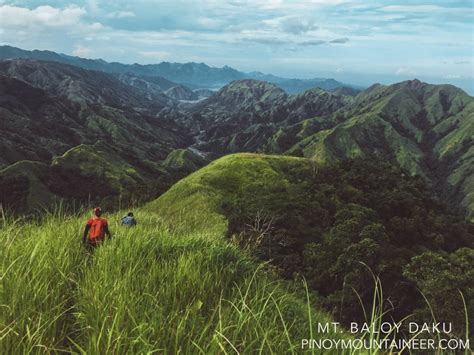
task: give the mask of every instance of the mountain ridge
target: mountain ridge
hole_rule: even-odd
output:
[[[31,60],[0,61],[0,108],[3,130],[0,134],[0,144],[5,153],[0,159],[0,166],[5,167],[19,160],[36,160],[49,164],[53,158],[80,144],[93,145],[101,140],[119,157],[125,157],[124,169],[130,163],[144,180],[151,181],[154,174],[177,178],[214,159],[229,153],[254,152],[285,154],[310,157],[316,161],[329,163],[343,159],[374,155],[401,166],[410,173],[422,176],[445,201],[466,211],[471,219],[474,208],[473,129],[474,99],[458,88],[448,85],[432,85],[413,80],[387,86],[376,84],[354,96],[352,91],[330,92],[316,88],[297,94],[289,94],[275,84],[253,79],[235,80],[216,92],[204,92],[212,96],[192,102],[182,100],[198,94],[184,87],[170,86],[176,93],[176,100],[163,95],[163,85],[175,84],[158,78],[155,83],[129,74],[117,75],[91,71],[60,63]],[[154,98],[162,95],[167,99],[159,102]]]
[[[290,79],[262,73],[258,72],[244,73],[237,70],[226,65],[221,68],[210,67],[207,64],[191,62],[187,63],[180,63],[162,62],[158,64],[124,64],[116,62],[107,62],[101,59],[89,59],[71,56],[50,51],[45,51],[37,50],[29,51],[9,46],[0,46],[0,59],[25,58],[55,61],[82,67],[86,69],[102,71],[119,74],[125,74],[129,73],[140,76],[159,76],[177,83],[185,85],[192,89],[203,88],[219,88],[234,80],[247,79],[263,79],[277,83],[284,89],[290,93],[300,92],[313,87],[319,87],[330,90],[342,87],[352,87],[356,90],[361,88],[341,83],[332,79],[314,78],[316,79]]]
[[[336,113],[333,118],[342,122],[327,130],[318,132],[295,145],[289,152],[295,155],[299,149],[303,155],[314,157],[318,162],[375,154],[396,162],[413,174],[423,176],[441,191],[445,198],[457,200],[468,210],[471,219],[474,209],[473,198],[469,188],[473,185],[474,171],[474,162],[472,158],[474,150],[474,99],[460,89],[450,85],[434,85],[423,83],[418,80],[411,80],[388,86],[375,85],[356,96],[353,102]],[[370,136],[370,132],[380,133]]]

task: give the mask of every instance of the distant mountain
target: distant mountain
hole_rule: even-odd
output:
[[[196,93],[190,89],[182,85],[179,85],[172,87],[165,91],[165,93],[167,96],[176,100],[183,101],[195,101],[199,99],[199,97],[197,93]]]
[[[122,193],[149,183],[156,184],[154,191],[158,191],[173,182],[173,172],[161,164],[173,150],[188,146],[191,142],[187,130],[160,113],[165,107],[155,100],[149,100],[138,91],[106,73],[89,71],[72,66],[56,63],[26,60],[0,61],[0,151],[0,180],[1,190],[18,183],[18,193],[0,196],[0,202],[7,206],[15,203],[15,197],[23,190],[26,206],[32,208],[46,205],[59,198],[72,199],[86,201],[91,193],[96,195],[93,199],[118,196]],[[90,185],[101,187],[101,192],[94,193]]]
[[[41,51],[37,50],[29,51],[9,46],[0,46],[0,59],[7,59],[24,58],[58,62],[78,66],[85,69],[101,71],[118,74],[131,74],[138,77],[160,77],[167,80],[184,85],[192,89],[203,88],[220,88],[232,81],[249,78],[276,83],[290,94],[304,91],[308,89],[318,87],[327,90],[333,90],[340,87],[351,87],[351,85],[341,83],[332,79],[289,79],[258,72],[247,73],[241,72],[228,66],[220,68],[211,67],[203,63],[173,63],[165,62],[147,65],[133,64],[109,63],[101,59],[93,60],[60,54],[50,51]],[[167,91],[168,87],[162,89]]]
[[[216,92],[208,89],[194,89],[196,90],[192,90],[199,96],[197,97],[201,99],[203,98],[207,98],[211,96]]]
[[[328,115],[338,110],[353,99],[348,96],[338,95],[319,89],[313,89],[297,95],[290,95],[276,85],[267,82],[249,79],[232,82],[207,99],[189,107],[189,116],[184,123],[197,135],[197,148],[214,154],[221,155],[233,152],[248,151],[282,151],[289,148],[283,141],[279,142],[274,141],[275,136],[279,132],[308,118]],[[277,147],[280,143],[283,147]]]
[[[145,93],[139,90],[131,90],[130,86],[122,82],[112,75],[103,72],[86,70],[75,66],[62,64],[55,62],[49,62],[34,60],[17,59],[13,60],[0,61],[0,74],[21,80],[33,86],[43,89],[51,95],[56,96],[63,96],[75,102],[84,102],[99,104],[103,104],[116,107],[125,107],[129,109],[146,107],[154,111],[173,104],[172,100],[162,93],[149,91]]]
[[[289,93],[300,93],[313,88],[320,88],[329,91],[334,91],[341,88],[348,88],[355,91],[361,91],[357,89],[346,85],[333,79],[289,79],[276,82],[275,83],[284,90]]]
[[[179,84],[177,84],[159,76],[155,77],[150,77],[138,76],[128,73],[123,74],[114,74],[119,80],[128,85],[132,86],[140,91],[144,92],[148,95],[161,93],[166,90]]]
[[[56,96],[41,88],[31,86],[29,83],[13,78],[0,75],[0,104],[2,129],[0,133],[0,144],[3,153],[0,157],[0,167],[25,159],[30,160],[49,161],[54,157],[79,144],[93,144],[99,141],[109,142],[131,156],[135,156],[141,160],[163,160],[171,150],[185,145],[187,134],[177,124],[158,114],[150,115],[150,107],[145,106],[142,110],[116,107],[106,103],[98,104],[99,99],[90,99],[90,101],[76,101],[69,98],[70,94],[63,96]],[[65,70],[71,69],[66,65]]]
[[[235,152],[246,152],[284,153],[309,157],[321,163],[338,161],[350,158],[375,156],[399,165],[413,175],[418,175],[428,181],[439,197],[450,203],[453,208],[459,207],[474,218],[474,99],[458,88],[448,85],[429,85],[416,80],[399,83],[389,86],[375,85],[355,96],[353,91],[343,89],[333,92],[315,89],[296,95],[289,95],[273,83],[247,79],[232,82],[207,99],[189,107],[184,124],[190,128],[196,138],[194,148],[213,158]],[[337,94],[344,92],[350,95]]]
[[[9,171],[8,167],[21,161],[33,161],[46,164],[49,168],[35,166],[34,171],[53,172],[53,181],[58,176],[52,166],[55,159],[71,151],[63,162],[78,156],[94,173],[99,182],[113,188],[115,196],[132,181],[135,188],[156,180],[169,184],[212,159],[234,152],[257,152],[304,156],[321,163],[330,163],[350,158],[375,156],[400,166],[410,174],[419,176],[426,180],[439,197],[470,218],[474,219],[474,99],[462,90],[450,85],[431,85],[414,80],[387,86],[377,84],[361,92],[350,88],[340,88],[330,91],[314,88],[298,94],[289,94],[276,84],[252,79],[235,80],[217,91],[194,90],[161,77],[142,76],[130,73],[107,73],[56,62],[26,59],[0,60],[0,149],[0,169],[7,169],[9,180],[23,165]],[[117,173],[117,169],[102,170],[94,166],[109,158],[118,162],[126,172],[133,168],[138,177],[130,180]],[[65,182],[73,176],[86,176],[84,171],[59,174]],[[100,149],[100,157],[87,161],[87,153]],[[123,180],[128,182],[119,188],[116,183]],[[33,181],[45,181],[37,177]],[[112,175],[121,177],[111,180]]]

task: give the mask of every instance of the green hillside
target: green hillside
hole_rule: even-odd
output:
[[[204,165],[206,161],[192,152],[185,150],[176,150],[170,153],[167,159],[162,163],[149,160],[138,161],[132,156],[125,155],[114,147],[100,141],[93,145],[82,144],[68,150],[62,155],[56,157],[48,164],[35,161],[20,161],[0,171],[0,200],[4,207],[19,214],[27,214],[40,210],[51,209],[55,205],[62,203],[69,208],[78,207],[87,204],[101,204],[106,207],[112,207],[116,208],[122,204],[137,204],[152,200],[167,189],[177,180]]]
[[[306,136],[286,153],[313,158],[320,162],[331,162],[350,158],[375,156],[399,165],[413,175],[422,176],[433,187],[433,191],[450,204],[452,208],[472,219],[474,208],[472,192],[474,165],[473,161],[474,135],[474,99],[462,90],[450,85],[432,85],[413,80],[387,86],[375,85],[357,95],[353,101],[335,113],[331,118],[335,125]]]
[[[175,184],[170,190],[148,206],[179,230],[180,226],[190,227],[197,231],[205,231],[212,227],[261,259],[273,263],[281,277],[291,279],[303,275],[313,290],[322,297],[322,302],[341,322],[364,321],[363,309],[355,306],[360,296],[366,307],[370,307],[374,291],[369,287],[372,277],[366,266],[381,278],[385,296],[392,301],[386,305],[390,315],[398,320],[411,313],[418,319],[430,321],[431,316],[423,302],[419,289],[430,299],[438,316],[464,325],[462,298],[452,296],[459,288],[470,300],[474,295],[474,289],[470,283],[473,265],[474,226],[448,213],[444,206],[432,199],[421,178],[413,178],[403,171],[382,161],[362,159],[331,165],[321,165],[304,158],[259,155],[244,153],[223,157]],[[428,286],[423,279],[426,273],[437,273],[436,258],[446,264],[445,274]]]
[[[344,292],[340,285],[353,286],[364,302],[371,303],[373,280],[361,260],[381,276],[385,293],[395,305],[405,307],[422,321],[429,317],[417,301],[416,286],[424,291],[438,315],[462,325],[463,307],[453,295],[456,289],[461,289],[468,301],[474,299],[472,284],[472,248],[474,231],[471,225],[458,222],[426,195],[419,180],[405,176],[398,168],[359,161],[333,167],[322,167],[305,158],[238,154],[221,158],[179,182],[157,200],[134,211],[139,223],[136,228],[128,229],[118,226],[121,213],[108,215],[113,238],[91,255],[79,244],[86,215],[71,216],[57,212],[37,221],[25,222],[3,219],[0,231],[0,353],[55,353],[59,352],[104,353],[288,353],[299,352],[302,338],[350,338],[341,332],[326,334],[316,332],[316,324],[359,317],[361,309],[352,291]],[[321,308],[332,309],[344,294],[347,306],[331,315]],[[439,272],[440,277],[426,282],[423,275]],[[305,289],[301,276],[306,277],[309,291]],[[409,296],[410,300],[397,298],[401,295]],[[259,260],[271,261],[263,265]]]
[[[302,283],[282,283],[265,267],[246,256],[238,247],[227,242],[217,226],[198,232],[184,226],[179,220],[166,219],[170,225],[179,226],[179,232],[165,225],[160,216],[147,208],[134,211],[139,224],[135,229],[125,229],[117,224],[121,214],[107,215],[114,238],[91,255],[80,244],[81,233],[87,216],[48,215],[42,222],[23,223],[6,220],[0,230],[0,354],[42,353],[81,353],[94,354],[117,353],[230,353],[234,352],[251,353],[258,351],[265,353],[297,352],[301,339],[312,336],[316,339],[324,336],[314,331],[316,322],[331,322],[332,318],[309,304]],[[206,211],[194,211],[195,218],[206,218]],[[339,340],[344,335],[339,332],[325,335]]]

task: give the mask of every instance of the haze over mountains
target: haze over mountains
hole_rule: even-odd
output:
[[[252,74],[267,81],[238,77],[243,74],[227,67],[219,69],[193,63],[180,65],[167,63],[148,66],[128,65],[76,58],[45,51],[26,52],[10,47],[0,47],[0,58],[27,57],[31,59],[11,59],[0,62],[0,145],[3,153],[0,159],[0,192],[2,202],[16,208],[30,208],[48,204],[59,197],[81,201],[93,198],[99,199],[122,196],[124,191],[153,191],[158,195],[173,182],[218,157],[235,152],[258,152],[295,155],[308,157],[319,163],[329,163],[350,158],[375,156],[401,166],[407,173],[421,176],[439,197],[455,209],[472,218],[474,210],[474,99],[462,90],[450,85],[430,85],[414,80],[387,86],[375,85],[361,92],[345,87],[327,87],[328,91],[315,87],[297,94],[288,93],[280,83],[268,83],[277,79],[259,74]],[[233,80],[215,93],[195,88],[210,86]],[[292,86],[305,87],[301,81]]]
[[[29,51],[9,46],[0,46],[0,59],[11,59],[15,58],[34,59],[58,62],[78,66],[85,69],[102,71],[117,74],[131,74],[135,76],[147,78],[154,77],[159,77],[160,83],[154,82],[166,90],[177,83],[187,86],[192,89],[205,88],[218,89],[232,81],[250,78],[275,83],[289,93],[294,93],[317,87],[328,90],[334,90],[341,87],[353,87],[350,85],[341,83],[333,79],[316,78],[312,79],[289,79],[259,72],[244,73],[227,66],[220,68],[210,67],[203,63],[174,63],[164,62],[157,64],[144,65],[136,64],[109,63],[100,59],[96,60],[70,56],[49,51],[43,51],[37,50]],[[171,86],[166,82],[162,87],[163,79],[174,82]]]

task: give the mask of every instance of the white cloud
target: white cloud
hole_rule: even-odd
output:
[[[222,21],[216,18],[204,17],[200,17],[196,19],[197,24],[202,27],[208,29],[214,29],[218,28],[222,25]]]
[[[420,13],[424,13],[428,12],[428,13],[441,10],[443,8],[439,6],[433,5],[414,5],[398,6],[392,5],[394,6],[385,6],[379,9],[385,12],[407,12],[412,13],[416,12]]]
[[[98,13],[100,10],[99,4],[99,0],[86,0],[87,6],[90,12],[94,13]]]
[[[85,9],[75,6],[69,6],[63,9],[60,9],[49,6],[40,6],[34,9],[30,9],[26,8],[7,5],[0,6],[0,23],[3,28],[14,28],[29,29],[41,27],[47,27],[51,28],[72,26],[77,24],[86,13]]]
[[[73,55],[76,56],[85,58],[86,57],[90,57],[91,53],[92,55],[92,51],[90,48],[80,45],[76,45],[74,50],[72,52]]]
[[[378,9],[381,11],[392,13],[399,13],[414,14],[414,13],[426,15],[439,14],[448,14],[467,15],[472,13],[472,8],[466,7],[446,7],[435,5],[392,5],[390,6],[384,6]]]
[[[90,42],[95,40],[110,29],[97,22],[87,22],[85,19],[88,14],[87,9],[76,6],[69,6],[62,8],[57,8],[50,6],[39,6],[35,8],[29,8],[17,6],[6,5],[0,6],[0,28],[2,32],[1,39],[3,43],[19,47],[30,49],[46,49],[69,53],[84,57],[88,57],[91,53],[88,48],[94,48],[94,43]],[[87,48],[76,44],[81,43],[85,41],[92,43]]]
[[[417,75],[417,72],[414,70],[410,68],[406,67],[399,67],[395,74],[399,76],[410,76]]]
[[[136,17],[136,15],[134,12],[130,11],[115,11],[110,13],[109,13],[104,17],[108,18],[119,19],[125,18],[129,18]]]
[[[309,0],[293,2],[294,1],[274,0],[254,0],[251,2],[259,7],[259,8],[268,10],[285,9],[291,10],[300,9],[308,9],[315,8],[323,6],[335,6],[340,4],[354,2],[354,0]]]
[[[286,33],[297,34],[301,34],[306,33],[310,31],[319,29],[314,19],[306,18],[301,17],[303,16],[283,16],[264,20],[261,22],[270,28],[279,30]]]
[[[474,79],[474,75],[465,75],[453,74],[449,74],[444,76],[444,79],[457,80],[472,80]]]

